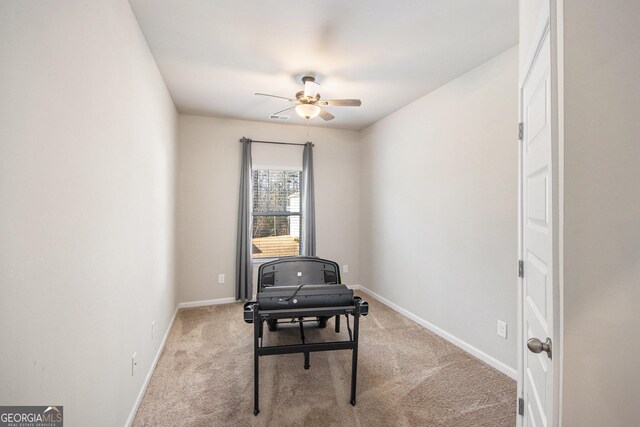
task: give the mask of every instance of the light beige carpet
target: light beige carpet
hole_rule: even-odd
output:
[[[361,320],[358,372],[357,406],[349,405],[351,351],[311,353],[310,370],[303,370],[303,354],[265,356],[260,359],[260,415],[253,416],[253,326],[242,321],[242,303],[180,310],[165,347],[134,421],[134,426],[453,426],[515,426],[516,383],[506,376],[363,293],[370,306],[370,314]],[[296,326],[269,333],[265,326],[265,344],[298,343],[299,331]],[[331,319],[326,329],[304,328],[307,341],[337,339]],[[343,317],[340,338],[347,339],[347,333]]]

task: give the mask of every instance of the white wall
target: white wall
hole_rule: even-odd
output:
[[[517,90],[518,48],[514,47],[362,131],[361,258],[361,283],[386,298],[512,368],[516,368],[517,204]],[[497,319],[508,322],[509,332],[506,340],[496,334]]]
[[[64,405],[66,425],[124,425],[175,308],[173,270],[173,164],[177,114],[127,1],[55,1],[3,0],[0,4],[0,246],[0,404]],[[130,356],[138,353],[138,373],[132,378]],[[151,340],[151,321],[156,320],[156,340]]]
[[[640,163],[640,36],[640,2],[626,0],[592,1],[564,0],[564,112],[565,131],[564,278],[564,338],[563,425],[567,427],[591,425],[624,426],[640,426],[640,370],[638,366],[640,318]]]
[[[352,131],[245,121],[184,115],[179,115],[179,139],[177,169],[177,204],[176,219],[177,259],[176,264],[179,302],[235,297],[235,255],[241,146],[238,140],[243,136],[257,140],[298,142],[313,141],[316,200],[317,253],[321,257],[337,261],[340,265],[349,264],[349,272],[343,275],[343,283],[359,284],[359,234],[360,208],[358,203],[359,179],[359,148],[357,132]],[[253,165],[280,166],[302,166],[302,147],[254,144]],[[225,284],[218,284],[218,276],[223,272],[226,277]]]
[[[535,47],[534,43],[538,41],[535,39],[537,28],[539,24],[541,15],[549,10],[548,4],[549,0],[519,0],[519,62],[524,63]]]

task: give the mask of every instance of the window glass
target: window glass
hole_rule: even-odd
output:
[[[253,258],[274,258],[284,256],[300,255],[301,222],[300,211],[300,184],[301,172],[288,170],[253,170],[253,187],[252,252]]]

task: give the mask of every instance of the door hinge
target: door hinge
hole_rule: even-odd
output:
[[[518,277],[524,277],[524,264],[523,260],[519,260],[518,263]]]
[[[522,141],[524,136],[524,126],[523,122],[520,122],[518,125],[518,137],[519,141]]]
[[[524,415],[524,400],[523,398],[519,398],[518,401],[518,414],[522,416]]]

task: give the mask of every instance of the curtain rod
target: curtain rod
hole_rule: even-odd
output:
[[[304,146],[307,144],[305,143],[293,143],[287,142],[273,141],[269,141],[251,140],[253,139],[243,137],[238,141],[241,142],[246,142],[259,143],[270,144],[285,145]],[[315,146],[312,142],[311,144],[313,148]],[[310,141],[307,142],[310,143]]]

